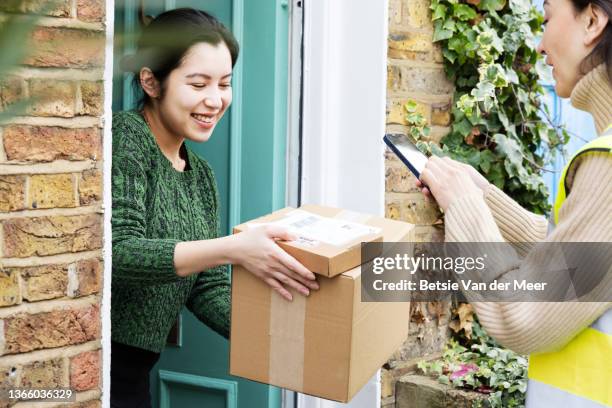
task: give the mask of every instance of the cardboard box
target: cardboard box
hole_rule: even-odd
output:
[[[382,242],[381,218],[334,208],[311,205],[306,205],[296,209],[287,207],[271,214],[234,227],[234,233],[241,232],[248,228],[264,224],[274,223],[286,226],[297,234],[301,238],[291,242],[279,242],[280,246],[288,253],[297,259],[307,268],[314,273],[330,277],[335,276],[362,264],[361,251],[361,242]],[[372,252],[372,257],[379,255]]]
[[[361,303],[361,268],[357,267],[332,278],[318,277],[320,289],[305,297],[291,290],[294,299],[291,303],[283,299],[263,282],[241,267],[234,267],[232,279],[232,307],[230,353],[230,374],[316,396],[341,402],[348,402],[400,346],[407,339],[410,303]],[[386,242],[408,241],[413,225],[372,216],[369,221],[379,225]]]

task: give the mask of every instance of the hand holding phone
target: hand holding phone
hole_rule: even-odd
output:
[[[384,141],[398,158],[404,163],[415,176],[418,180],[429,158],[419,150],[412,141],[408,139],[408,137],[402,134],[386,134],[383,138]]]

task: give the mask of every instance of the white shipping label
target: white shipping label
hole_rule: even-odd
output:
[[[340,219],[322,217],[318,215],[301,210],[295,210],[288,214],[285,218],[267,223],[268,224],[279,225],[287,227],[293,233],[299,236],[297,242],[304,243],[322,242],[328,244],[340,246],[357,238],[375,233],[379,233],[381,229],[366,225]],[[255,227],[255,222],[250,224]]]

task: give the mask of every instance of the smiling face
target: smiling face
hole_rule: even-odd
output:
[[[204,142],[209,139],[215,127],[231,103],[232,99],[231,77],[232,71],[232,59],[227,46],[222,42],[216,45],[200,42],[190,47],[179,66],[173,70],[164,82],[162,96],[158,103],[157,110],[160,122],[165,129],[179,138],[183,138],[197,142]]]

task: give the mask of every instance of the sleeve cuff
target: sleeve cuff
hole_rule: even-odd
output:
[[[489,208],[486,204],[484,198],[479,195],[467,195],[459,198],[453,201],[445,213],[446,242],[504,242],[503,238],[497,226]]]

